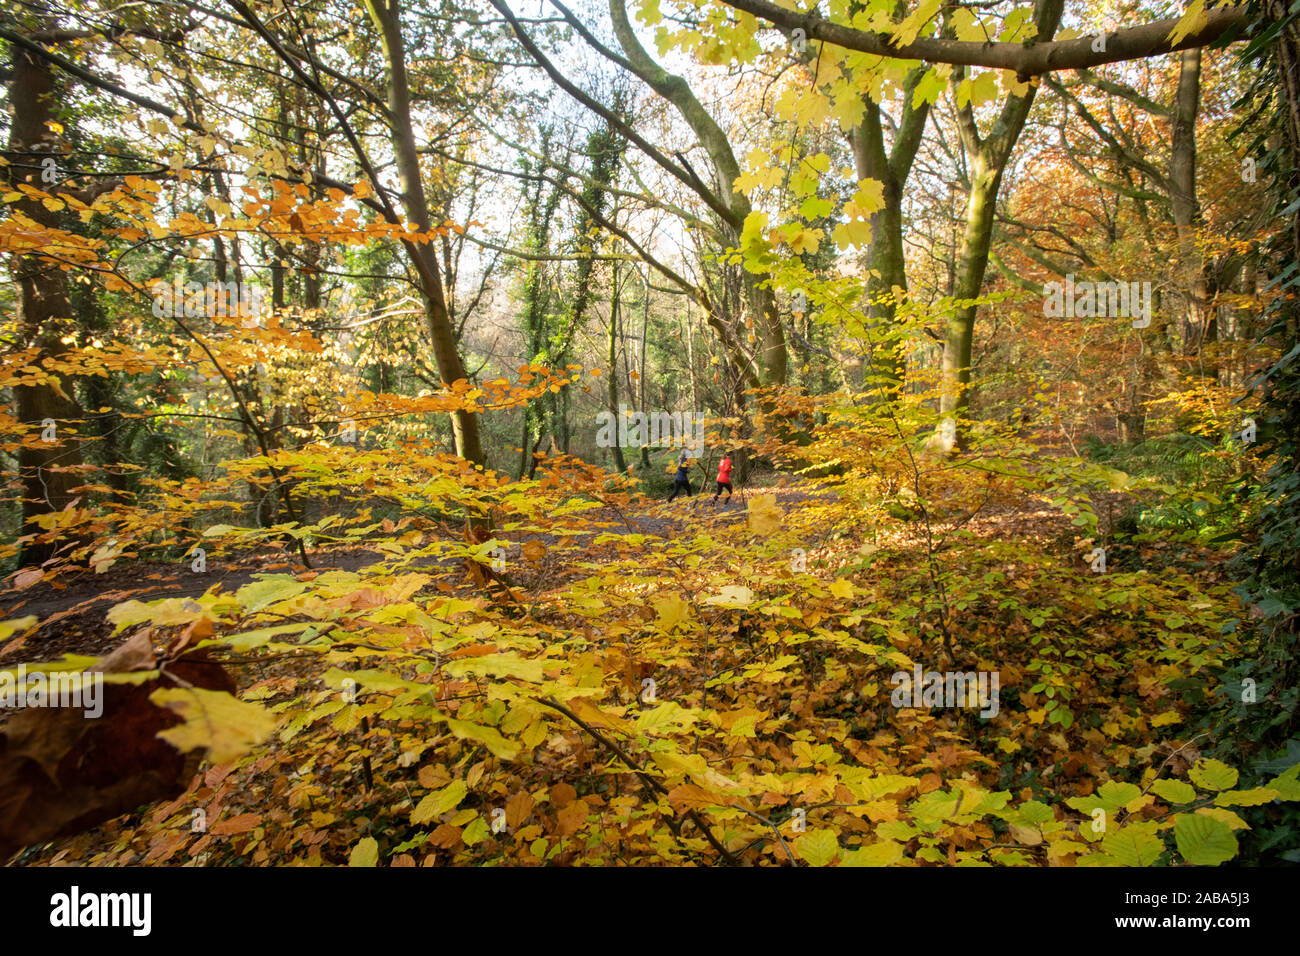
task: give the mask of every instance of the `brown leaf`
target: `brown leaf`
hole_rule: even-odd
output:
[[[730,801],[720,795],[693,784],[684,783],[672,789],[668,795],[668,800],[675,810],[694,809],[729,805]]]
[[[152,644],[153,628],[145,628],[134,635],[128,640],[88,669],[104,673],[121,673],[139,670],[150,670],[156,667],[157,659]]]
[[[531,813],[535,802],[532,796],[526,791],[519,791],[506,802],[506,824],[512,831],[518,829]]]
[[[183,651],[192,644],[212,636],[214,632],[212,621],[205,616],[194,621],[182,631],[181,635],[168,647],[167,652],[168,657],[177,655]]]
[[[452,659],[457,659],[467,657],[475,657],[484,656],[500,652],[498,646],[494,644],[478,644],[461,647],[447,653],[447,658]]]
[[[1015,824],[1009,824],[1011,834],[1016,841],[1027,846],[1035,846],[1041,844],[1044,838],[1036,828],[1020,826]]]
[[[218,821],[209,828],[209,832],[218,835],[234,835],[249,832],[261,823],[263,817],[259,814],[249,813]]]
[[[557,809],[563,808],[573,802],[577,797],[577,792],[569,783],[560,783],[551,787],[550,792],[550,801],[553,807]]]
[[[556,813],[557,833],[562,836],[568,836],[574,834],[586,823],[589,807],[583,800],[575,800]]]
[[[462,845],[461,828],[442,823],[433,833],[427,842],[431,846],[450,850]]]
[[[919,794],[925,794],[937,790],[942,784],[942,778],[936,773],[931,772],[924,775],[920,780],[917,787]]]
[[[44,572],[40,569],[25,569],[19,572],[14,576],[13,583],[15,589],[20,591],[32,586],[42,580],[44,576]]]
[[[420,768],[417,775],[420,786],[427,789],[439,789],[451,780],[444,767],[436,765],[427,765]]]

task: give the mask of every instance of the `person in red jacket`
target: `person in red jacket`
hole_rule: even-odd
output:
[[[716,502],[724,488],[726,489],[729,501],[732,496],[733,492],[731,481],[732,462],[729,453],[724,452],[723,456],[720,462],[717,477],[717,486],[713,500]]]

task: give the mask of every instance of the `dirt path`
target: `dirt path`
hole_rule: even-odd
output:
[[[57,658],[69,653],[101,657],[121,644],[105,616],[110,607],[127,600],[149,601],[171,597],[197,597],[216,587],[229,594],[264,574],[300,573],[305,570],[297,554],[287,550],[279,552],[262,551],[209,559],[206,573],[192,572],[189,560],[173,563],[143,562],[121,563],[98,575],[88,570],[40,582],[25,589],[0,591],[0,619],[37,615],[41,622],[34,634],[0,647],[0,666]],[[520,544],[536,539],[550,548],[585,548],[597,534],[639,534],[670,541],[695,522],[744,520],[747,504],[741,495],[714,505],[709,497],[697,493],[693,498],[650,502],[624,515],[609,507],[584,514],[596,527],[581,535],[499,533],[498,538],[512,542],[506,554],[514,567]],[[385,559],[386,554],[364,547],[314,549],[308,552],[314,571],[357,571]],[[750,489],[749,494],[773,494],[786,506],[830,495],[797,488]],[[430,558],[414,566],[437,567],[451,562]],[[525,587],[535,582],[524,579]]]

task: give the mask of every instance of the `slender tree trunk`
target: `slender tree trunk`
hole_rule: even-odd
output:
[[[694,359],[694,346],[693,323],[691,309],[691,301],[687,299],[686,315],[685,319],[686,329],[686,339],[692,401],[692,412],[697,415],[702,414],[699,399],[698,379]]]
[[[1205,338],[1209,319],[1207,278],[1204,263],[1196,248],[1195,235],[1199,212],[1196,190],[1196,146],[1195,131],[1199,102],[1202,50],[1195,48],[1181,53],[1179,82],[1175,96],[1170,165],[1170,191],[1171,209],[1177,233],[1179,283],[1188,302],[1178,331],[1184,354],[1196,349]]]
[[[614,421],[614,440],[612,452],[616,467],[619,472],[625,472],[627,466],[619,439],[618,367],[619,315],[620,292],[619,288],[617,263],[615,263],[611,285],[610,317],[608,343],[608,407]]]
[[[965,217],[966,223],[961,245],[954,298],[959,301],[976,299],[980,293],[987,268],[996,200],[1002,177],[1002,167],[988,168],[980,157],[971,157],[971,186]],[[943,422],[939,441],[950,443],[940,447],[949,452],[958,438],[956,421],[968,409],[973,335],[977,306],[973,304],[954,307],[949,319],[942,364],[944,383],[940,406]]]
[[[391,117],[391,138],[402,187],[403,208],[411,224],[420,232],[431,232],[431,224],[413,132],[404,42],[400,28],[398,0],[366,0],[366,6],[382,40],[387,64],[389,109]],[[439,372],[447,384],[468,378],[460,358],[432,243],[411,243],[406,245],[420,279],[424,294],[427,328]],[[451,415],[456,452],[459,456],[477,464],[485,464],[476,415],[459,409]]]
[[[639,351],[638,405],[640,411],[648,416],[652,413],[646,406],[647,340],[650,297],[649,279],[642,275],[644,300]],[[639,452],[643,469],[650,469],[650,448],[644,441]],[[644,439],[649,435],[643,435]]]

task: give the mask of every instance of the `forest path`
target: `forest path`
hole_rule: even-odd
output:
[[[19,590],[0,591],[0,620],[35,614],[41,621],[35,632],[0,645],[0,669],[24,662],[55,660],[67,653],[101,657],[121,645],[124,635],[115,635],[106,615],[111,606],[128,600],[151,601],[163,598],[199,597],[215,587],[228,594],[266,574],[303,574],[305,570],[296,553],[287,549],[251,551],[235,556],[209,556],[207,573],[191,572],[189,559],[172,563],[124,562],[99,575],[89,571],[75,572]],[[579,533],[500,531],[497,538],[508,543],[506,558],[510,585],[526,601],[540,589],[560,586],[566,577],[587,573],[569,570],[569,556],[598,560],[602,549],[592,545],[597,535],[646,536],[640,547],[653,548],[699,529],[746,520],[748,501],[758,494],[772,495],[786,511],[806,503],[834,501],[834,491],[802,484],[783,487],[752,487],[714,504],[711,494],[697,492],[690,498],[640,500],[628,511],[609,506],[581,513],[588,527]],[[1073,532],[1067,516],[1043,502],[1028,499],[1019,503],[984,506],[975,516],[959,521],[969,532],[990,538],[1028,536],[1057,539],[1064,550]],[[358,571],[392,556],[369,547],[347,546],[309,549],[313,572]],[[878,544],[893,546],[923,546],[924,529],[918,521],[900,525]],[[408,570],[451,570],[460,559],[424,557],[408,563]],[[524,560],[520,547],[531,541],[546,545],[547,555],[537,564]],[[1107,493],[1108,511],[1119,514],[1128,500],[1124,493]],[[932,531],[941,536],[952,526],[950,521],[935,520]],[[462,583],[471,587],[469,578],[462,574]],[[1077,560],[1077,555],[1063,555],[1064,560]],[[463,539],[443,537],[447,540],[463,544]]]
[[[22,663],[57,659],[67,653],[102,657],[123,642],[106,619],[108,609],[126,600],[152,601],[163,598],[199,597],[215,587],[228,594],[266,574],[300,574],[306,570],[295,552],[259,550],[228,557],[209,557],[207,572],[192,572],[189,558],[172,563],[150,562],[123,562],[98,575],[90,571],[68,572],[52,581],[42,581],[22,590],[10,588],[0,592],[0,620],[35,615],[41,620],[35,633],[0,647],[0,668]],[[685,533],[694,522],[744,520],[748,496],[771,493],[784,506],[833,497],[830,492],[795,486],[748,489],[744,498],[739,492],[729,501],[712,502],[710,496],[698,492],[689,499],[646,499],[633,510],[622,512],[610,507],[586,513],[597,527],[588,533],[569,535],[502,532],[496,537],[510,543],[507,560],[517,564],[520,545],[537,540],[548,547],[584,549],[597,534],[642,535],[666,541]],[[368,547],[323,547],[308,550],[313,572],[358,571],[391,556]],[[414,562],[412,568],[448,567],[455,560],[428,558]]]

